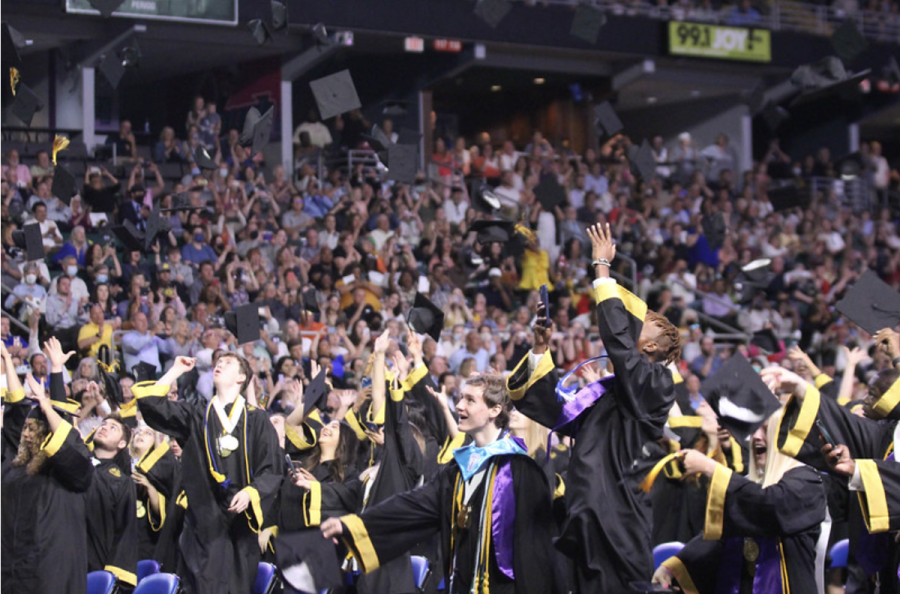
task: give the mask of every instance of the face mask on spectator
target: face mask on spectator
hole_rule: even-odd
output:
[[[35,284],[37,278],[35,274],[29,274],[25,276],[25,280],[26,284],[31,285]]]
[[[108,275],[106,274],[98,274],[96,278],[97,283],[106,283],[108,280]]]
[[[76,276],[78,271],[78,267],[73,265],[66,267],[66,272],[68,276],[72,277]]]
[[[228,173],[228,168],[220,168],[219,173],[220,177],[224,178],[227,177]]]
[[[198,243],[203,243],[204,239],[204,235],[202,233],[198,233],[194,235],[194,241]]]

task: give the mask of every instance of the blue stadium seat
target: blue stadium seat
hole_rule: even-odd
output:
[[[430,568],[428,559],[422,556],[410,556],[411,560],[414,580],[417,589],[421,592],[423,591],[426,581],[430,574]]]
[[[100,571],[94,571],[87,574],[87,594],[111,594],[116,591],[116,576],[109,571]]]
[[[847,567],[847,563],[849,548],[849,539],[844,539],[835,543],[832,547],[829,553],[831,558],[830,568],[842,568]]]
[[[137,579],[139,583],[146,577],[150,575],[160,573],[160,566],[157,561],[150,559],[137,561]]]
[[[253,594],[270,594],[275,591],[278,584],[278,579],[276,573],[275,565],[261,561],[258,565],[258,569],[253,589]]]
[[[180,583],[179,579],[175,574],[161,573],[146,576],[138,585],[133,592],[133,594],[177,594],[180,589]]]
[[[684,544],[676,541],[675,542],[662,543],[653,548],[654,560],[654,568],[658,569],[663,561],[675,555],[683,548]]]

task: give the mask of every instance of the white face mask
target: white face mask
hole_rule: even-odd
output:
[[[227,177],[229,170],[226,168],[221,168],[219,171],[219,173],[220,177],[225,178]]]
[[[26,284],[31,285],[35,284],[37,278],[35,274],[29,274],[25,276],[25,280]]]
[[[72,277],[76,276],[78,271],[78,267],[76,266],[69,266],[66,268],[66,272],[68,276]]]

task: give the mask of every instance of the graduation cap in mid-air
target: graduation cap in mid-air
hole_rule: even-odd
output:
[[[168,218],[161,216],[160,202],[156,202],[146,222],[146,229],[144,241],[144,252],[150,252],[158,236],[168,233],[171,228],[171,224]]]
[[[512,9],[512,4],[507,0],[477,0],[474,12],[477,16],[492,28],[496,28]]]
[[[111,50],[106,53],[99,66],[99,69],[114,90],[117,88],[126,70],[122,59],[118,56],[117,52]]]
[[[18,50],[27,47],[27,42],[20,32],[6,22],[2,23],[2,63],[4,66],[17,67],[21,64],[21,57]]]
[[[712,249],[716,249],[722,246],[727,232],[727,227],[723,213],[716,212],[710,215],[705,215],[701,220],[701,225],[704,236],[708,244]]]
[[[304,310],[314,314],[320,311],[319,305],[316,296],[316,290],[314,287],[303,292],[302,297],[302,306]]]
[[[389,116],[402,116],[406,114],[408,109],[409,101],[399,100],[385,100],[383,104],[382,114]]]
[[[331,390],[327,382],[327,372],[323,367],[316,376],[312,378],[308,386],[305,388],[303,398],[304,414],[304,418],[309,416],[315,408],[328,413],[328,395]]]
[[[480,244],[497,243],[507,243],[510,239],[511,235],[514,231],[515,224],[511,221],[501,220],[476,220],[471,225],[469,230],[477,233],[476,239]]]
[[[842,61],[848,64],[852,63],[868,46],[868,42],[857,27],[853,19],[846,19],[832,34],[830,40],[835,51]]]
[[[43,248],[43,240],[39,222],[25,225],[22,229],[14,231],[12,235],[13,241],[16,246],[25,251],[27,261],[43,260],[45,256]]]
[[[544,211],[553,212],[555,207],[561,205],[567,201],[567,196],[565,188],[559,184],[554,175],[549,175],[544,177],[534,189],[534,193]]]
[[[31,125],[35,112],[42,108],[41,102],[35,93],[25,83],[20,83],[17,87],[17,91],[14,102],[11,107],[12,113],[27,126]]]
[[[864,167],[864,162],[862,156],[858,151],[839,158],[835,161],[836,169],[842,180],[849,181],[857,178]]]
[[[624,126],[610,103],[606,101],[594,107],[594,123],[599,132],[603,133],[610,138],[622,130]]]
[[[241,345],[259,340],[260,336],[260,325],[259,306],[254,303],[248,303],[238,307],[233,311],[225,312],[225,324],[227,329],[236,337],[238,345]]]
[[[318,107],[320,115],[323,120],[360,108],[362,105],[353,82],[350,71],[346,69],[316,80],[309,83]]]
[[[120,239],[127,250],[144,252],[145,240],[145,233],[137,228],[132,221],[128,219],[124,219],[121,225],[114,226],[112,229],[115,235]]]
[[[92,7],[100,12],[101,17],[108,18],[123,4],[124,0],[89,0],[89,2]]]
[[[140,382],[156,380],[157,368],[155,365],[145,362],[140,362],[132,367],[131,372],[135,379],[135,382]]]
[[[286,3],[279,0],[271,0],[272,24],[271,32],[277,32],[288,29],[288,11]]]
[[[582,2],[576,8],[570,31],[570,35],[584,41],[589,44],[593,45],[597,42],[600,30],[607,21],[605,13],[595,6]]]
[[[788,120],[790,116],[787,110],[772,102],[767,102],[762,110],[759,114],[768,128],[772,133],[776,132],[781,125]]]
[[[72,174],[64,167],[60,165],[55,168],[52,179],[51,190],[51,194],[69,206],[72,197],[76,194],[76,180]]]
[[[753,261],[742,267],[740,272],[735,280],[735,287],[740,293],[739,301],[743,304],[750,303],[758,292],[766,290],[771,282],[771,274],[768,268],[772,260],[764,258]]]
[[[900,322],[900,294],[886,283],[872,270],[867,270],[856,282],[840,302],[835,305],[836,309],[870,334],[874,334],[884,328],[895,328]]]
[[[75,400],[66,398],[64,401],[53,399],[51,402],[52,407],[64,420],[71,421],[72,417],[77,414],[78,410],[81,408],[81,404]],[[33,406],[28,413],[27,418],[40,420],[44,422],[48,422],[46,416],[40,406]]]
[[[270,30],[267,24],[261,19],[253,19],[248,22],[248,27],[258,45],[263,45],[270,41],[272,38]]]
[[[794,182],[790,182],[777,187],[770,187],[767,191],[767,195],[773,207],[774,211],[778,212],[786,209],[798,207],[805,207],[808,201],[808,193],[801,192]]]
[[[770,355],[782,352],[781,344],[777,337],[772,329],[767,328],[754,333],[750,340],[750,344],[756,346],[763,351],[766,355]]]
[[[414,303],[407,316],[407,322],[412,329],[420,334],[427,334],[432,337],[435,341],[439,341],[441,332],[444,324],[444,314],[442,310],[436,307],[432,301],[420,293],[416,293]]]
[[[101,363],[97,366],[99,375],[103,386],[106,397],[110,402],[120,406],[125,404],[122,388],[118,378],[108,370],[106,365]]]
[[[477,211],[491,214],[500,209],[501,205],[500,201],[494,192],[492,186],[480,181],[476,180],[472,182],[470,189],[470,199],[472,207]]]
[[[276,562],[285,583],[296,592],[324,592],[341,586],[343,582],[339,565],[338,550],[330,539],[326,539],[318,528],[312,528],[296,532],[286,533],[275,538]]]
[[[854,74],[848,73],[840,59],[834,56],[830,56],[814,63],[800,66],[792,73],[791,82],[795,86],[801,89],[801,93],[789,104],[793,108],[798,107],[814,101],[831,97],[838,98],[853,98],[859,95],[859,84],[869,75],[870,69]]]
[[[645,137],[640,147],[633,145],[628,148],[628,157],[630,169],[633,175],[639,175],[645,182],[649,182],[655,173],[657,165],[650,145]]]
[[[251,146],[251,156],[257,154],[263,150],[268,143],[270,138],[274,120],[274,104],[265,113],[261,114],[255,106],[250,108],[245,119],[242,133],[240,137],[240,142],[242,146]]]
[[[194,163],[202,170],[214,170],[218,168],[218,166],[210,156],[206,149],[201,145],[196,148],[194,154]]]
[[[741,353],[736,353],[720,367],[717,372],[702,383],[700,391],[718,416],[720,425],[729,430],[739,442],[747,444],[750,437],[780,406],[780,402],[772,393],[745,357]]]
[[[416,177],[418,170],[418,146],[411,144],[392,144],[387,148],[388,160],[386,165],[388,169],[386,177],[391,180],[406,184],[411,184],[415,182]]]

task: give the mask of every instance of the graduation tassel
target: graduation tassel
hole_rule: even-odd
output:
[[[679,451],[668,455],[659,460],[655,466],[651,470],[640,484],[640,488],[646,493],[649,493],[655,480],[659,473],[667,464],[675,460],[683,458],[686,452],[682,451]]]
[[[16,94],[16,88],[20,80],[20,73],[16,67],[10,67],[10,78],[12,95],[15,96]]]
[[[56,135],[53,142],[52,151],[52,161],[54,165],[57,165],[57,154],[61,151],[66,149],[69,145],[70,141],[67,137]]]

